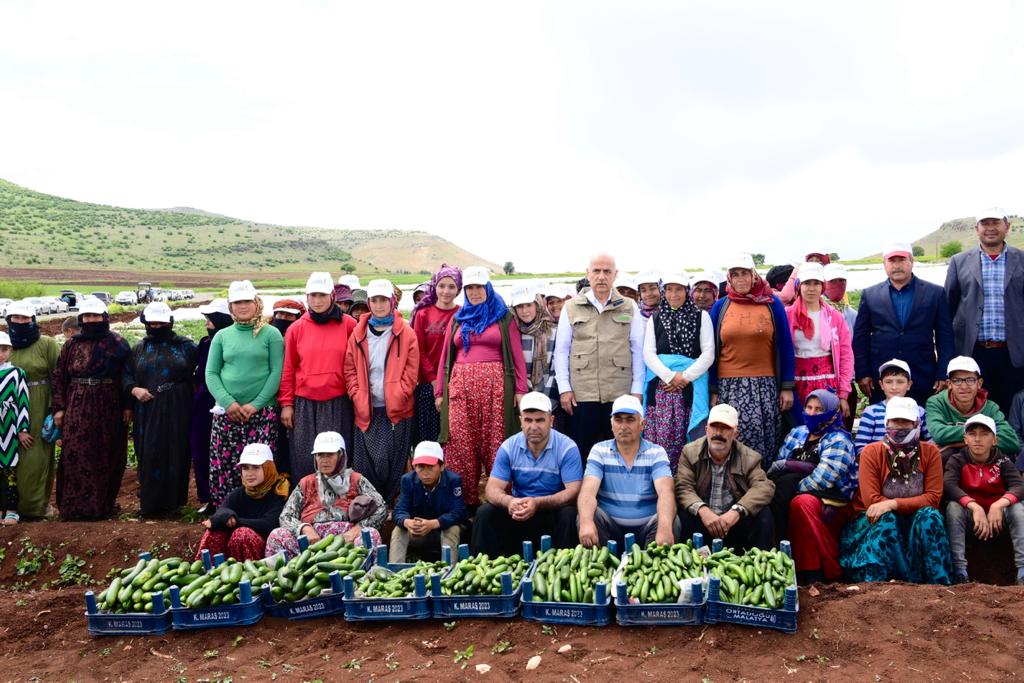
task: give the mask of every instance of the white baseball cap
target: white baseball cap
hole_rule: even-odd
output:
[[[432,465],[440,463],[444,461],[444,453],[441,445],[434,441],[422,441],[415,446],[412,461],[412,465],[423,464]]]
[[[742,268],[751,270],[755,270],[755,264],[751,254],[749,253],[739,253],[731,256],[725,265],[727,270],[735,268]]]
[[[662,275],[657,271],[650,270],[639,273],[636,277],[635,280],[637,286],[644,284],[658,284],[662,279]]]
[[[914,399],[909,397],[892,397],[886,402],[885,417],[886,422],[895,419],[903,419],[911,421],[915,423],[919,421],[919,409],[918,405]]]
[[[883,252],[883,260],[887,260],[893,256],[904,256],[908,258],[913,258],[912,244],[908,243],[894,243],[887,246]]]
[[[518,286],[512,290],[511,297],[511,304],[513,307],[522,304],[530,303],[535,301],[535,297],[528,287]]]
[[[0,331],[0,346],[12,346],[11,340],[8,333],[4,331]]]
[[[617,398],[613,403],[611,413],[612,415],[625,413],[628,414],[637,414],[644,417],[644,410],[640,400],[630,394],[625,394]]]
[[[215,313],[230,315],[230,313],[227,300],[223,298],[215,298],[206,305],[198,307],[198,311],[203,315],[209,315]]]
[[[351,290],[360,289],[361,287],[360,280],[358,276],[351,274],[340,275],[338,279],[338,284],[344,285],[348,286]]]
[[[36,315],[36,311],[34,307],[26,302],[18,300],[8,305],[6,309],[5,316],[9,317],[15,315],[29,317],[33,317]]]
[[[241,301],[253,301],[257,296],[257,290],[250,280],[243,280],[230,282],[227,299],[229,303],[233,303]]]
[[[662,285],[675,284],[681,285],[688,288],[690,284],[690,279],[682,273],[667,273],[661,275],[661,281]]]
[[[990,417],[981,413],[977,413],[966,420],[964,426],[965,433],[969,429],[971,425],[978,424],[982,425],[989,429],[994,435],[997,435],[997,429],[995,421]]]
[[[390,280],[384,279],[374,279],[369,282],[366,288],[367,299],[377,296],[381,296],[390,299],[395,296],[394,287]]]
[[[714,286],[717,291],[720,281],[716,278],[715,274],[709,271],[701,271],[690,278],[690,285],[693,286],[700,282],[705,282]]]
[[[326,431],[318,434],[315,439],[311,454],[322,453],[332,453],[345,450],[345,442],[340,433],[333,431]]]
[[[157,301],[147,305],[143,311],[143,315],[147,322],[155,322],[170,323],[173,314],[169,306],[165,302]]]
[[[620,274],[615,282],[614,287],[617,289],[625,287],[637,291],[638,285],[635,277],[630,275],[627,273]]]
[[[107,308],[103,301],[94,297],[86,299],[79,305],[78,316],[85,314],[99,314],[101,315],[107,313]]]
[[[725,403],[718,403],[710,409],[707,420],[707,424],[722,424],[735,429],[738,425],[738,413],[736,409],[730,405]]]
[[[893,367],[901,369],[911,378],[911,372],[909,366],[905,361],[898,359],[892,359],[879,366],[878,372],[880,378],[882,374],[887,368]]]
[[[980,222],[987,218],[995,218],[1003,220],[1006,220],[1008,214],[1003,208],[992,206],[994,207],[987,207],[977,214],[976,222]]]
[[[542,290],[545,298],[553,298],[562,299],[564,296],[564,288],[559,283],[551,283]]]
[[[464,287],[468,285],[487,285],[490,281],[490,274],[487,268],[480,266],[472,266],[466,268],[463,272],[462,279]]]
[[[245,465],[249,465],[262,466],[262,464],[269,461],[273,461],[273,453],[268,445],[260,443],[253,443],[245,446],[239,458],[238,466]]]
[[[956,356],[947,364],[947,377],[952,375],[953,371],[966,371],[974,373],[980,377],[981,375],[980,367],[974,359],[968,356]]]
[[[334,282],[332,276],[327,272],[314,272],[309,276],[305,288],[305,294],[317,293],[326,294],[333,294],[334,286]]]
[[[798,277],[801,282],[812,281],[816,281],[824,283],[825,279],[824,267],[819,263],[810,261],[801,264],[798,270]]]
[[[547,413],[552,412],[551,400],[544,394],[540,392],[534,391],[524,395],[520,401],[519,409],[522,413],[528,410],[535,410]]]
[[[837,263],[831,263],[823,267],[825,282],[841,279],[847,279],[847,271],[844,265]]]

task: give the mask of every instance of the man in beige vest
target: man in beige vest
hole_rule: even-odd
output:
[[[635,302],[622,296],[612,286],[617,274],[614,258],[607,254],[597,254],[590,259],[587,275],[590,285],[565,303],[559,320],[554,355],[555,372],[562,408],[569,416],[569,433],[579,448],[581,456],[586,459],[594,443],[612,438],[610,427],[611,405],[618,396],[631,393],[639,399],[642,395],[645,373],[643,358],[643,343],[646,323]]]

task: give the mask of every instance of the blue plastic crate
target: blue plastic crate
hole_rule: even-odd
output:
[[[447,596],[442,595],[441,583],[442,577],[436,574],[431,577],[431,591],[430,602],[432,614],[435,618],[498,618],[515,616],[519,609],[522,584],[513,587],[511,573],[506,572],[501,575],[502,593],[496,596],[459,595]],[[526,541],[523,544],[523,559],[530,563],[533,559],[532,542]],[[468,545],[461,544],[458,551],[459,560],[468,558]],[[533,569],[529,566],[527,574]]]
[[[707,597],[701,584],[691,584],[690,602],[684,603],[644,603],[630,604],[626,584],[620,581],[615,584],[615,607],[617,624],[625,626],[669,626],[688,625],[697,626],[702,624]],[[635,542],[633,534],[627,534],[625,540],[626,549],[623,560]],[[703,536],[698,533],[693,536],[694,546],[698,548],[703,546]]]
[[[294,602],[274,602],[269,585],[261,586],[261,598],[264,610],[270,616],[295,620],[301,620],[341,614],[345,612],[343,579],[336,570],[330,574],[332,592]],[[369,552],[361,568],[368,571],[373,563],[373,553]],[[309,544],[306,536],[299,536],[299,549],[304,551]],[[369,547],[371,541],[369,532],[365,529],[362,535],[365,546]]]
[[[94,591],[87,591],[85,595],[87,624],[89,633],[94,636],[159,635],[166,633],[171,627],[171,616],[169,610],[164,606],[162,590],[150,593],[153,607],[153,613],[145,612],[119,614],[102,611],[99,607]],[[152,557],[149,552],[139,553],[139,559],[149,561]]]
[[[522,615],[525,619],[544,623],[605,626],[611,622],[611,595],[605,582],[597,582],[595,589],[595,600],[594,604],[553,601],[533,601],[533,577],[537,569],[536,562],[523,580],[521,601]],[[550,549],[551,537],[545,534],[541,539],[541,548],[544,553]],[[617,556],[617,543],[609,540],[608,547],[613,556]]]
[[[731,623],[762,628],[769,628],[789,633],[797,632],[797,614],[799,610],[797,584],[786,587],[782,608],[773,609],[746,605],[742,605],[720,600],[721,582],[718,577],[711,577],[705,619],[706,623]],[[792,557],[791,546],[788,541],[782,541],[778,549]]]
[[[256,624],[262,617],[264,612],[260,597],[253,595],[250,584],[246,579],[239,583],[239,603],[227,605],[221,605],[191,609],[182,606],[178,586],[170,587],[172,628],[176,630],[190,630],[230,626],[242,626]]]
[[[407,619],[425,619],[431,617],[430,600],[425,575],[417,575],[414,579],[415,586],[412,596],[397,598],[367,598],[357,597],[355,593],[355,582],[350,576],[344,579],[344,593],[345,597],[344,612],[347,621],[373,621]],[[379,545],[376,554],[376,566],[395,572],[413,567],[415,563],[389,563],[387,546]],[[446,546],[442,550],[442,559],[451,564],[452,553],[450,548]]]

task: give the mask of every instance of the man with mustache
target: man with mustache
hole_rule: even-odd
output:
[[[681,539],[690,538],[695,531],[702,533],[706,540],[722,538],[725,545],[739,551],[754,547],[769,549],[775,546],[774,525],[769,506],[775,491],[775,486],[761,467],[762,455],[738,441],[738,427],[739,417],[736,408],[720,402],[711,409],[705,436],[686,445],[682,451],[674,481],[675,493],[682,532]]]
[[[1019,314],[1024,311],[1024,252],[1007,244],[1006,239],[1010,229],[1005,209],[990,208],[979,212],[975,228],[979,241],[978,247],[953,256],[948,267],[945,288],[951,313],[957,354],[974,357],[984,375],[989,396],[1004,413],[1009,413],[1014,392],[1024,387],[1024,316]]]
[[[909,364],[914,383],[907,395],[923,406],[929,397],[946,388],[944,369],[954,355],[953,332],[945,293],[942,287],[922,280],[913,275],[914,263],[911,244],[895,244],[882,251],[887,281],[863,289],[854,329],[852,344],[854,356],[855,376],[862,392],[875,404],[883,399],[876,369],[891,358],[904,359]]]

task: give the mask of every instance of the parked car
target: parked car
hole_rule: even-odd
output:
[[[92,292],[90,295],[100,300],[105,304],[108,305],[114,301],[108,291],[98,291],[96,292]]]
[[[184,294],[185,298],[190,300],[194,298],[195,295],[193,290],[191,289],[186,289],[185,291],[184,289]]]
[[[14,302],[13,300],[6,298],[0,298],[0,317],[6,317],[6,310],[7,306]]]
[[[49,315],[52,311],[50,302],[40,297],[26,297],[22,301],[33,307],[36,312],[36,315]]]
[[[62,298],[48,296],[43,298],[50,302],[52,312],[57,313],[66,313],[69,309],[68,303]]]
[[[138,301],[135,293],[130,291],[122,291],[117,294],[114,299],[115,303],[123,305],[136,305]]]
[[[66,302],[68,309],[66,310],[75,311],[78,307],[78,303],[80,299],[80,295],[76,294],[73,290],[66,289],[60,291],[58,298]]]

